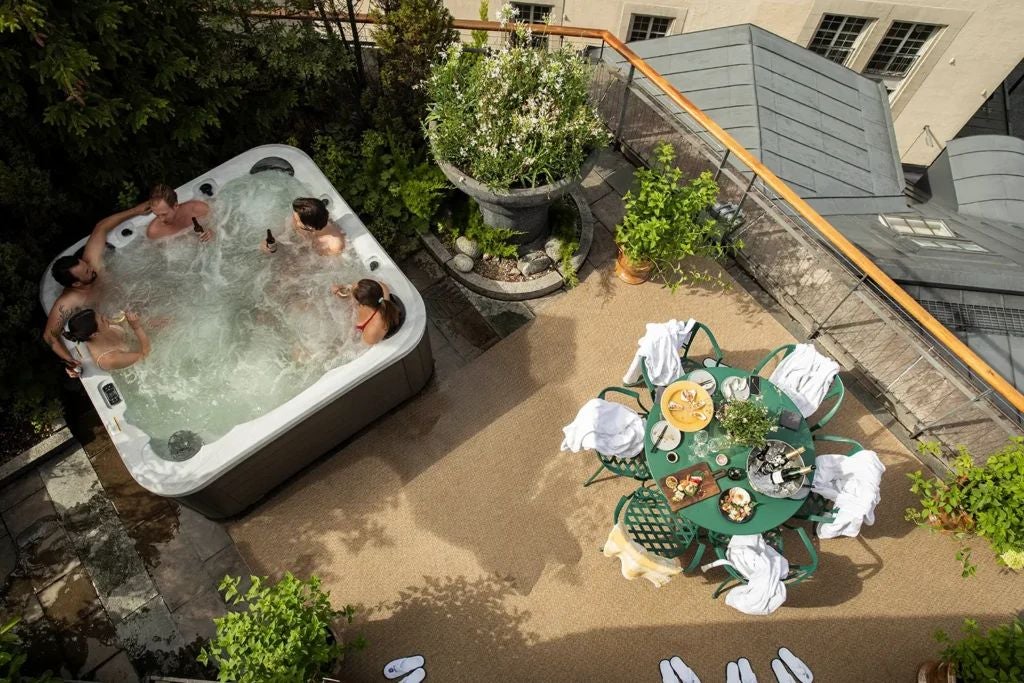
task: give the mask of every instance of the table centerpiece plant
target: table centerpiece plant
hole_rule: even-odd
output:
[[[733,400],[723,404],[719,411],[718,417],[722,427],[732,442],[741,445],[754,447],[763,445],[766,441],[766,435],[776,427],[776,423],[769,411],[760,401],[750,400]]]
[[[945,646],[938,661],[926,662],[919,668],[919,680],[935,683],[951,683],[957,681],[964,683],[1015,683],[1024,680],[1024,623],[1019,618],[983,632],[974,620],[966,619],[963,625],[964,636],[955,642],[941,630],[935,633],[936,640]]]
[[[203,665],[214,664],[218,669],[218,680],[239,683],[304,683],[321,680],[322,674],[331,672],[349,650],[360,649],[365,645],[361,637],[345,643],[334,634],[330,624],[341,617],[351,623],[355,610],[350,605],[336,611],[331,606],[328,593],[321,589],[319,577],[313,576],[304,582],[288,572],[279,582],[268,584],[262,577],[250,576],[251,585],[244,593],[239,589],[241,578],[225,576],[219,587],[230,607],[235,608],[223,617],[215,619],[216,635],[201,652],[198,659]]]
[[[693,263],[684,263],[684,259],[694,256],[718,260],[734,253],[743,243],[726,241],[729,226],[711,217],[710,210],[716,202],[719,189],[711,174],[706,172],[684,184],[682,170],[674,165],[676,153],[671,144],[663,143],[655,148],[655,160],[651,168],[639,167],[634,174],[636,189],[628,191],[624,197],[625,214],[615,233],[615,241],[619,249],[619,256],[616,262],[616,275],[630,284],[640,284],[657,272],[672,290],[685,282],[714,281],[720,279],[695,267]]]
[[[951,533],[962,543],[956,557],[962,562],[962,577],[975,575],[976,567],[970,560],[971,550],[962,542],[972,536],[980,536],[988,542],[1000,564],[1014,571],[1024,570],[1024,437],[1014,437],[1004,448],[993,454],[981,465],[975,464],[973,456],[963,447],[952,463],[952,470],[946,478],[925,477],[920,470],[907,474],[911,481],[911,492],[919,496],[919,508],[908,508],[905,515],[907,520],[923,526]],[[938,444],[920,444],[921,452],[938,455]]]
[[[516,231],[515,242],[529,244],[547,235],[549,205],[575,188],[610,137],[589,97],[591,68],[580,53],[568,45],[551,51],[533,46],[531,33],[525,24],[515,23],[501,48],[482,53],[465,49],[459,42],[447,47],[423,84],[430,100],[424,131],[441,170],[462,191],[477,200],[487,227]],[[516,11],[507,3],[498,14],[502,27],[513,21]]]

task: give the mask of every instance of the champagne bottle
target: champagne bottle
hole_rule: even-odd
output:
[[[268,251],[272,253],[276,252],[276,241],[270,229],[266,231],[266,243]]]
[[[770,479],[773,484],[777,485],[781,485],[787,482],[798,480],[815,469],[814,465],[795,468],[784,468],[771,473]]]
[[[205,232],[204,228],[198,221],[195,217],[191,218],[194,232],[201,235]]]
[[[800,446],[791,450],[784,455],[786,462],[799,458],[805,451],[805,447]]]

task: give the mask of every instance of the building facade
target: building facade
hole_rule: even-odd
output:
[[[754,24],[882,83],[887,89],[901,162],[924,166],[931,163],[1002,83],[1024,56],[1024,0],[899,0],[888,2],[857,0],[664,0],[654,3],[619,0],[552,0],[534,3],[514,3],[525,20],[608,30],[627,42],[748,23]],[[456,19],[479,19],[479,0],[445,0]],[[491,1],[490,18],[494,19],[499,3]]]

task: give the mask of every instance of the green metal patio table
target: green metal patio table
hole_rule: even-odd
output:
[[[792,518],[803,504],[803,499],[773,498],[754,491],[746,476],[738,482],[723,476],[717,481],[722,490],[737,486],[748,490],[756,504],[754,516],[744,523],[731,522],[720,512],[717,495],[680,509],[676,514],[707,530],[728,536],[763,533],[777,527]],[[684,432],[682,442],[674,449],[654,449],[652,427],[663,418],[659,400],[655,400],[646,422],[645,451],[648,466],[655,481],[695,464],[706,462],[714,473],[736,466],[745,472],[750,447],[731,444],[716,416],[704,431],[708,433],[710,444],[718,437],[724,446],[712,452],[709,448],[707,459],[694,457],[694,432]],[[781,428],[769,433],[768,438],[783,441],[795,447],[805,447],[803,458],[806,464],[812,464],[815,453],[811,431],[806,420],[802,419],[798,431]],[[760,378],[761,395],[765,406],[775,414],[784,409],[800,414],[791,399],[766,379]],[[750,371],[728,367],[705,368],[716,380],[716,390],[711,396],[717,410],[724,400],[721,389],[724,379],[734,376],[750,378]],[[715,456],[719,453],[727,454],[729,461],[725,466],[716,465]],[[670,450],[679,455],[678,463],[668,462],[667,455]],[[691,372],[678,379],[688,379]],[[655,489],[664,495],[658,485]]]

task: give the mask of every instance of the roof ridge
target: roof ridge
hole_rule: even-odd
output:
[[[756,72],[756,67],[753,24],[748,23],[746,26],[749,37],[751,86],[753,91],[753,98],[754,104],[753,108],[757,141],[758,158],[763,162],[764,158],[764,151],[762,133],[762,127],[760,113],[760,106],[758,96],[758,86]],[[810,191],[814,192],[814,188],[807,187]]]

